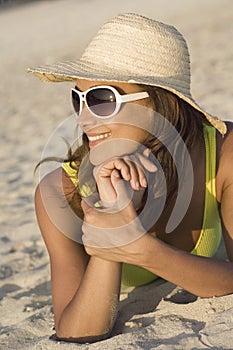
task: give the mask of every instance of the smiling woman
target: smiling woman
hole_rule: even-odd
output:
[[[71,92],[78,125],[82,130],[82,144],[67,156],[62,167],[43,178],[36,190],[35,199],[38,222],[50,256],[52,288],[56,333],[56,339],[81,342],[92,342],[109,337],[117,317],[117,308],[121,284],[137,286],[149,283],[159,276],[178,285],[196,295],[205,297],[225,295],[233,292],[233,206],[232,202],[233,194],[233,125],[210,115],[195,102],[190,93],[190,68],[188,48],[183,36],[173,27],[136,14],[122,14],[105,23],[90,43],[79,60],[28,69],[43,81],[71,81],[75,84]],[[213,257],[223,236],[230,261],[217,260]],[[98,314],[98,319],[92,318],[93,314]]]

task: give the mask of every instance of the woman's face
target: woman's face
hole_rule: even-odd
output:
[[[147,97],[142,99],[130,102],[123,103],[118,113],[112,117],[108,118],[98,118],[91,114],[83,102],[82,114],[78,118],[78,124],[87,136],[89,143],[90,150],[95,153],[93,157],[97,163],[101,162],[105,159],[114,156],[118,156],[135,152],[140,145],[143,145],[149,134],[149,132],[153,132],[154,124],[154,115],[151,101],[149,97]],[[138,85],[129,83],[123,83],[100,81],[94,81],[78,79],[76,85],[79,91],[85,91],[93,87],[103,85],[111,86],[117,89],[121,95],[135,93],[144,91]]]

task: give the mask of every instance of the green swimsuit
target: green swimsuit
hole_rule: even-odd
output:
[[[215,179],[216,175],[216,132],[215,128],[208,126],[203,126],[206,152],[206,180],[205,203],[203,223],[199,238],[194,248],[190,253],[201,256],[212,257],[217,252],[221,239],[222,231],[221,224],[216,197]],[[122,284],[129,286],[140,286],[151,282],[157,278],[158,276],[138,266],[124,263],[122,273]],[[77,175],[75,170],[70,167],[69,163],[64,163],[62,167],[70,177],[75,186],[77,186]],[[82,194],[85,198],[91,194],[88,188],[82,188]]]

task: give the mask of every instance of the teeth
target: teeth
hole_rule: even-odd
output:
[[[102,134],[94,136],[90,136],[88,137],[91,142],[106,138],[110,136],[112,134],[110,133],[104,133],[106,134]]]

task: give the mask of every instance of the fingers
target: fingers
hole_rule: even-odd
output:
[[[152,172],[156,172],[157,170],[157,168],[155,164],[149,159],[149,156],[151,152],[148,148],[142,153],[144,154],[137,153],[136,156],[142,165],[147,171]]]
[[[140,187],[146,188],[147,186],[147,182],[145,174],[137,159],[134,155],[130,155],[132,156],[125,156],[123,159],[128,166],[130,174],[130,181],[129,179],[132,188],[135,190],[140,190]]]
[[[134,208],[133,201],[132,203],[134,190],[133,190],[131,185],[130,182],[125,181],[120,177],[118,177],[112,176],[112,182],[116,192],[116,200],[110,211],[114,213],[125,209],[127,206]]]
[[[113,165],[115,169],[117,169],[120,173],[122,178],[125,180],[130,182],[131,186],[134,190],[140,190],[140,188],[145,188],[147,187],[147,183],[146,174],[145,170],[150,172],[154,172],[158,169],[157,168],[146,156],[139,154],[135,155],[127,155],[125,156],[121,159],[117,159],[113,161]]]
[[[150,149],[145,149],[143,153],[138,152],[130,155],[126,155],[121,158],[117,158],[113,159],[105,164],[102,165],[95,168],[94,173],[97,180],[102,180],[112,177],[120,177],[124,180],[129,181],[130,185],[131,185],[132,189],[137,191],[141,188],[147,188],[147,183],[146,172],[156,172],[157,168],[152,162],[149,158],[150,153]]]
[[[131,186],[135,190],[140,190],[140,188],[146,188],[147,186],[147,180],[146,173],[148,172],[152,172],[152,173],[157,171],[157,167],[156,166],[149,158],[150,153],[151,153],[150,149],[146,148],[142,154],[138,152],[134,154],[124,156],[122,160],[125,164],[128,167],[124,170],[127,175],[127,176],[131,178],[129,179],[123,176],[122,175],[123,179],[130,181]],[[129,173],[131,175],[129,176],[128,175]]]

